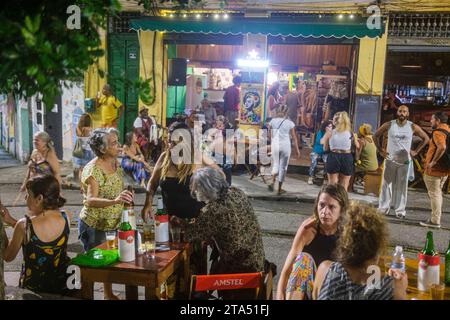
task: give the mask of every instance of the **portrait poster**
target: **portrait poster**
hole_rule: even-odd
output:
[[[241,94],[240,117],[240,124],[260,124],[261,121],[263,104],[262,98],[264,94],[264,86],[261,84],[253,84],[243,83],[241,86]]]

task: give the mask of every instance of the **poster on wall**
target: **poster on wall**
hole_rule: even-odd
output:
[[[261,84],[247,84],[243,83],[241,86],[241,96],[240,119],[240,124],[259,124],[261,121],[263,103],[262,105],[262,99],[264,92],[264,86]]]

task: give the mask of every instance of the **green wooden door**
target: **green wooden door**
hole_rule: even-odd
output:
[[[132,130],[133,123],[138,114],[138,92],[129,84],[139,78],[139,44],[137,36],[134,32],[133,34],[110,34],[108,51],[109,55],[109,82],[113,89],[113,94],[121,101],[125,108],[118,125],[120,140],[122,144],[126,133]]]

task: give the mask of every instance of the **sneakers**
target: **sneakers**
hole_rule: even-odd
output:
[[[406,215],[405,213],[396,213],[396,217],[399,219],[405,219]]]
[[[436,224],[431,221],[431,219],[428,219],[428,220],[420,222],[420,225],[426,227],[436,228],[440,228],[441,226],[440,224]]]
[[[308,183],[307,181],[308,185],[313,185],[314,184],[313,179],[313,177],[309,177],[308,179]]]

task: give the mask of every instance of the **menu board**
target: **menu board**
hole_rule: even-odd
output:
[[[372,127],[372,131],[375,132],[378,127],[379,123],[380,112],[381,104],[381,96],[375,95],[363,95],[357,94],[355,99],[354,124],[354,131],[357,131],[360,126],[364,123],[369,123]]]

